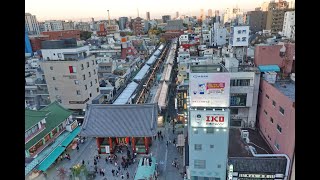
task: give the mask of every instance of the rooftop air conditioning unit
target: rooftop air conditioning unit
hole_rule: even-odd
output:
[[[241,130],[241,137],[244,139],[249,138],[249,134],[248,130]]]

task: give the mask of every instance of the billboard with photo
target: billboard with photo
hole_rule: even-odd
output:
[[[227,128],[229,125],[229,110],[226,109],[225,111],[219,110],[220,111],[204,110],[190,110],[190,119],[191,127],[212,127]]]
[[[189,79],[189,83],[190,105],[193,107],[229,107],[230,91],[230,74],[228,73],[190,73]]]

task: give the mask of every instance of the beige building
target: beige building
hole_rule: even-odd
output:
[[[98,66],[94,56],[89,54],[89,48],[85,46],[83,47],[78,47],[62,49],[42,49],[44,62],[43,60],[40,64],[44,72],[47,83],[50,99],[53,101],[57,100],[59,102],[65,107],[69,109],[78,110],[85,109],[87,103],[91,103],[92,100],[100,94],[97,70],[98,70]],[[59,54],[63,54],[60,59],[54,58],[55,54]]]
[[[266,30],[271,30],[271,34],[276,34],[280,32],[282,32],[283,27],[284,17],[285,12],[290,11],[292,11],[292,9],[289,9],[289,2],[285,1],[281,1],[277,2],[270,2],[268,6],[267,21],[266,26]]]

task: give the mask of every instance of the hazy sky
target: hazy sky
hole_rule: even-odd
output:
[[[121,16],[130,16],[134,18],[137,17],[137,9],[139,9],[140,17],[145,18],[148,10],[150,13],[151,19],[157,18],[161,18],[161,15],[165,15],[168,14],[174,17],[177,10],[181,16],[182,14],[189,15],[194,15],[198,16],[200,13],[200,9],[203,9],[207,15],[208,9],[217,10],[221,10],[228,8],[236,7],[237,3],[240,9],[247,10],[254,10],[255,7],[259,7],[265,0],[25,0],[25,12],[31,13],[32,15],[36,15],[38,21],[49,20],[81,20],[86,21],[93,17],[97,20],[103,19],[107,19],[107,10],[109,10],[111,19],[117,18]]]

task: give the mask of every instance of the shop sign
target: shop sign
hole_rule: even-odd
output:
[[[275,178],[275,175],[271,175],[261,174],[239,174],[239,177],[250,178],[264,178],[271,179]]]

